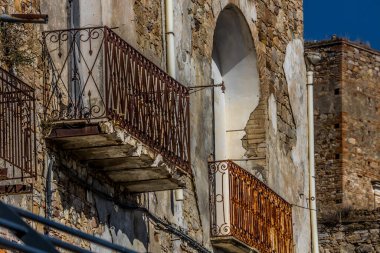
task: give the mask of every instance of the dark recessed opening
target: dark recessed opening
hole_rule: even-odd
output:
[[[340,154],[335,154],[335,159],[340,159]]]
[[[340,124],[338,123],[334,125],[334,128],[338,129],[339,127],[340,129]]]
[[[338,88],[334,90],[334,94],[337,95],[341,94],[340,93],[340,89]]]

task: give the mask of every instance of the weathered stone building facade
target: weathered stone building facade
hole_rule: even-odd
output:
[[[26,180],[34,185],[32,193],[2,196],[3,201],[29,210],[67,225],[141,252],[225,252],[238,249],[248,252],[256,247],[239,243],[217,238],[209,219],[219,219],[218,208],[210,213],[210,165],[215,160],[231,160],[250,181],[252,174],[263,181],[271,190],[259,184],[270,197],[262,198],[279,203],[287,203],[292,219],[275,216],[290,225],[291,230],[283,232],[282,239],[269,241],[259,252],[268,252],[289,237],[288,245],[278,251],[303,253],[310,251],[309,211],[307,207],[308,185],[306,86],[303,40],[303,13],[301,0],[282,1],[274,0],[233,0],[229,1],[199,0],[174,1],[174,21],[176,78],[182,86],[148,61],[154,62],[160,69],[166,70],[165,1],[102,0],[44,1],[14,1],[1,3],[7,13],[27,12],[21,6],[28,6],[30,12],[39,12],[50,15],[48,25],[31,25],[31,30],[24,32],[28,40],[23,47],[30,46],[37,55],[31,63],[21,64],[14,73],[35,88],[36,102],[37,176]],[[106,108],[108,102],[114,104],[113,110],[123,110],[123,93],[128,98],[132,93],[139,97],[137,104],[150,103],[158,98],[141,95],[157,93],[157,86],[168,84],[178,87],[174,92],[183,91],[191,103],[175,103],[176,113],[185,118],[165,118],[163,125],[170,121],[174,125],[155,131],[150,129],[159,119],[150,117],[165,107],[155,108],[150,114],[128,107],[128,113],[135,110],[140,123],[146,117],[152,120],[142,128],[143,123],[135,125],[137,130],[118,118],[93,116]],[[267,229],[277,221],[249,224],[245,213],[238,213],[248,227],[256,227],[275,238],[276,230]],[[132,90],[115,89],[111,95],[108,88],[118,82],[122,83],[126,80],[139,80]],[[91,250],[101,252],[97,246],[62,235],[69,242]],[[186,105],[190,108],[188,125],[179,127],[180,134],[171,130],[186,119]],[[126,52],[134,56],[132,64],[120,56]],[[176,188],[183,188],[183,199],[177,196]],[[226,87],[224,91],[209,86],[222,84]],[[144,133],[162,136],[157,139],[149,139]],[[259,199],[261,195],[250,195],[249,201]],[[2,184],[14,184],[15,180],[2,180]],[[237,212],[252,204],[248,202],[240,206]],[[173,95],[165,102],[174,101],[180,96]],[[250,213],[253,222],[259,213]],[[166,139],[166,131],[176,140]],[[186,131],[190,131],[189,144],[186,138]],[[43,226],[36,226],[37,231],[43,232]],[[41,33],[52,30],[65,30],[59,32]],[[136,66],[134,74],[127,71]],[[124,66],[128,75],[121,74]],[[133,89],[140,89],[138,96]],[[80,102],[71,103],[70,99]]]
[[[380,106],[379,100],[380,66],[380,53],[366,46],[343,39],[334,38],[330,40],[306,44],[306,51],[321,53],[322,61],[315,67],[315,138],[317,185],[317,202],[319,217],[320,246],[323,252],[380,252],[379,227],[380,229],[379,212],[378,183],[380,179]]]

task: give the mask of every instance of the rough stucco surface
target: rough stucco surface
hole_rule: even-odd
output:
[[[282,177],[285,179],[289,179],[291,181],[285,181],[283,188],[287,185],[292,185],[291,180],[298,182],[288,193],[293,202],[291,202],[301,206],[307,206],[306,196],[308,196],[308,183],[307,179],[308,175],[308,165],[307,152],[308,148],[307,137],[307,105],[306,80],[306,68],[304,58],[303,41],[296,39],[288,44],[285,58],[284,67],[288,88],[290,102],[296,127],[296,140],[291,152],[291,158],[294,165],[292,167],[288,168],[289,172]],[[294,222],[298,222],[302,225],[302,222],[308,222],[308,213],[298,208],[293,208],[294,214]],[[304,226],[298,226],[295,230],[299,229],[296,234],[300,236],[295,239],[300,242],[307,241],[309,236],[308,231],[308,227]],[[297,252],[305,252],[308,250],[307,245],[303,245],[302,243],[297,243],[298,247],[299,247]]]
[[[271,94],[268,101],[268,113],[270,117],[270,119],[271,125],[273,129],[275,134],[277,133],[277,107],[275,99],[273,94]]]
[[[307,123],[307,110],[306,79],[305,75],[306,69],[303,57],[303,44],[301,40],[295,40],[288,45],[284,64],[284,68],[288,85],[288,90],[290,98],[290,102],[293,112],[293,117],[295,121],[297,138],[295,147],[292,150],[292,159],[297,167],[302,170],[306,170],[307,144]]]
[[[293,205],[306,206],[307,185],[307,149],[305,105],[306,101],[302,38],[303,27],[302,0],[281,1],[275,0],[220,0],[184,0],[174,2],[175,38],[177,73],[177,79],[186,86],[212,85],[211,70],[213,34],[219,14],[229,3],[240,10],[249,28],[257,56],[257,70],[260,81],[260,97],[258,105],[250,114],[241,144],[246,151],[246,157],[259,160],[247,163],[251,172],[260,171],[261,178],[282,197]],[[92,175],[90,168],[80,164],[58,148],[54,150],[57,161],[54,172],[53,216],[55,220],[143,252],[196,252],[188,243],[157,228],[144,214],[124,205],[137,201],[148,208],[150,212],[182,229],[187,234],[211,250],[209,212],[208,171],[207,160],[213,151],[212,132],[212,108],[211,89],[206,89],[191,95],[191,143],[193,180],[186,179],[185,201],[181,202],[175,201],[173,191],[140,194],[131,196],[102,178]],[[162,1],[98,0],[82,11],[87,20],[81,20],[82,25],[106,25],[110,27],[119,26],[115,31],[162,68],[165,68],[165,45],[162,39],[164,34],[162,24],[163,10]],[[38,179],[34,183],[35,189],[33,194],[22,196],[7,196],[3,198],[9,203],[19,205],[41,215],[45,216],[45,179],[47,163],[47,157],[40,153]],[[293,207],[294,241],[296,253],[308,253],[310,243],[307,209]],[[41,9],[52,17],[52,21],[43,29],[61,29],[66,27],[66,7],[63,3],[52,5],[51,1],[41,0]],[[113,196],[122,196],[122,199],[108,198],[95,192],[101,191]],[[82,244],[89,249],[96,249],[96,245]],[[39,136],[41,149],[45,146],[42,136]],[[68,238],[70,242],[80,245],[80,241]],[[70,179],[80,177],[82,183]],[[71,170],[75,176],[67,173]],[[92,187],[86,189],[86,183]],[[36,227],[42,232],[42,227]]]

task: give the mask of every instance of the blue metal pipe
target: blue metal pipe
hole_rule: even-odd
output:
[[[0,218],[0,226],[1,226],[13,231],[14,232],[24,234],[28,233],[28,229],[23,226],[17,223],[13,222],[10,220],[2,218]]]
[[[126,253],[137,253],[137,252],[112,243],[110,242],[96,237],[85,233],[79,230],[74,229],[53,221],[44,218],[24,210],[15,207],[11,207],[13,210],[21,216],[28,219],[39,222],[40,223],[50,227],[61,231],[78,237],[92,242],[97,244],[119,252]]]
[[[8,249],[19,250],[17,251],[28,253],[49,253],[49,252],[37,249],[33,247],[9,241],[5,239],[0,237],[0,245],[7,248]]]
[[[0,217],[4,220],[9,220],[8,224],[3,222],[3,224],[17,229],[13,230],[11,227],[11,230],[24,244],[29,246],[44,251],[42,252],[56,253],[60,252],[55,249],[54,245],[44,239],[43,236],[33,229],[17,214],[16,210],[12,207],[4,203],[0,202]],[[13,226],[16,224],[16,227]]]

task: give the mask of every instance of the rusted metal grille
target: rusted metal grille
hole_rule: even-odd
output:
[[[35,104],[34,89],[29,86],[22,81],[0,67],[0,146],[0,168],[1,172],[0,180],[17,179],[21,179],[29,177],[34,177],[36,173],[36,149],[35,126]]]
[[[44,32],[45,78],[44,100],[45,120],[52,121],[77,120],[111,119],[144,143],[163,155],[166,160],[190,173],[189,89],[177,82],[126,42],[109,28],[105,27],[88,28],[50,31]]]
[[[266,185],[232,161],[226,160],[209,163],[210,173],[210,200],[212,235],[214,237],[226,237],[231,236],[247,245],[256,249],[260,252],[275,253],[293,253],[292,206],[279,196]]]

